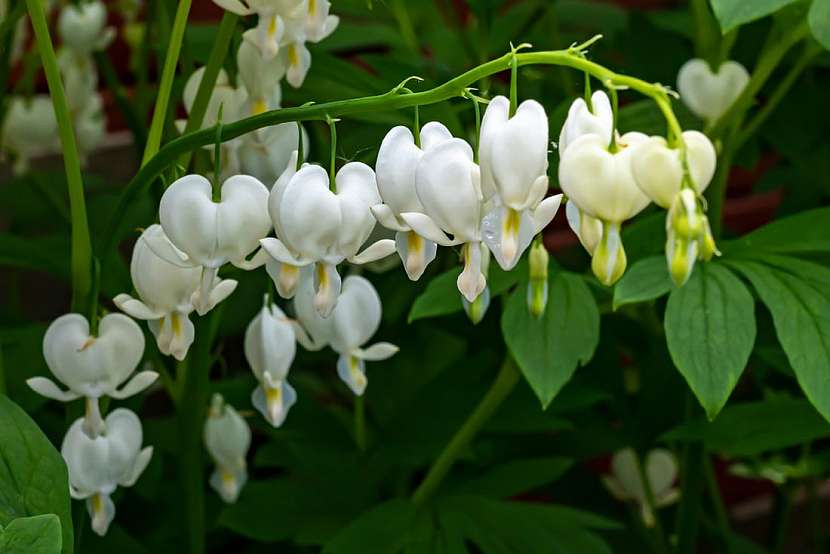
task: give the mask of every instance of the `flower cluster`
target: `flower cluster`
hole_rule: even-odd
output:
[[[98,75],[92,53],[104,49],[114,37],[114,29],[106,26],[107,14],[105,5],[100,0],[88,3],[68,4],[62,8],[58,20],[58,33],[62,41],[57,57],[62,78],[79,154],[82,160],[100,145],[104,137],[106,126],[102,97],[98,91]],[[3,147],[15,156],[14,170],[19,173],[26,171],[30,158],[61,152],[56,120],[50,97],[45,94],[36,94],[29,97],[15,96],[10,99],[9,109],[1,131]]]
[[[284,75],[289,84],[295,87],[300,87],[304,81],[311,64],[311,55],[306,46],[306,42],[317,43],[329,36],[339,24],[339,17],[329,14],[331,3],[327,0],[214,0],[215,3],[229,11],[242,16],[256,14],[258,19],[257,26],[243,34],[244,39],[257,48],[266,62],[274,61],[272,66],[280,78]]]
[[[598,91],[591,96],[590,104],[581,98],[573,102],[562,130],[559,143],[560,160],[559,173],[560,186],[570,199],[566,209],[569,223],[587,251],[592,255],[592,269],[597,278],[607,286],[616,282],[625,271],[627,260],[620,232],[622,223],[638,214],[652,202],[663,208],[670,209],[667,219],[668,240],[666,252],[673,279],[679,285],[688,279],[698,257],[707,260],[717,251],[699,198],[713,177],[716,163],[716,152],[710,140],[699,131],[685,131],[670,142],[662,137],[649,137],[639,132],[630,132],[620,135],[614,127],[614,118],[610,100],[604,92]],[[693,218],[694,225],[689,227],[680,226],[680,216]],[[686,210],[675,207],[688,205]]]

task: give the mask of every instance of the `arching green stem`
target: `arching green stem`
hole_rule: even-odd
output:
[[[41,0],[26,0],[27,5],[46,77],[58,125],[58,130],[61,142],[69,196],[71,220],[71,268],[73,292],[72,297],[72,310],[81,313],[86,312],[92,287],[92,251],[80,164],[72,122],[43,6]]]

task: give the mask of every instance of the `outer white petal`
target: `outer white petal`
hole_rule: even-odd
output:
[[[412,230],[421,236],[443,246],[449,246],[459,244],[459,240],[452,239],[448,237],[435,221],[426,214],[414,212],[408,212],[400,214],[402,218]]]
[[[313,284],[315,292],[313,303],[316,310],[321,317],[328,318],[334,309],[338,301],[341,290],[341,278],[334,264],[317,263],[314,268],[313,277]]]
[[[545,198],[546,199],[542,200],[533,212],[534,228],[534,234],[538,234],[552,221],[559,209],[563,195],[562,193]]]
[[[254,11],[248,7],[238,0],[213,0],[215,4],[229,11],[238,15],[250,15]]]
[[[363,360],[351,355],[344,354],[339,357],[337,363],[337,373],[340,378],[356,396],[362,396],[365,391],[368,381],[365,374],[365,364]]]
[[[111,523],[114,519],[116,511],[115,506],[109,494],[97,494],[87,499],[86,503],[92,529],[98,536],[105,536]]]
[[[143,371],[138,373],[124,385],[121,389],[110,392],[110,396],[117,399],[124,399],[134,395],[144,390],[153,384],[157,379],[159,374],[153,371]]]
[[[310,271],[305,270],[293,300],[294,312],[300,325],[295,325],[295,331],[298,341],[306,350],[315,351],[327,345],[331,337],[332,318],[322,318],[315,307],[315,297],[314,280]]]
[[[575,203],[569,200],[566,205],[566,214],[568,223],[570,227],[577,236],[587,252],[592,255],[601,239],[603,231],[603,226],[602,222],[582,212]]]
[[[44,397],[64,402],[75,400],[82,396],[72,391],[62,391],[54,382],[47,378],[41,377],[33,377],[26,381],[27,385],[33,390]]]
[[[279,204],[278,218],[280,222],[280,239],[307,259],[320,260],[333,252],[343,230],[343,218],[339,199],[329,189],[329,180],[326,172],[321,166],[309,165],[304,167],[293,176],[283,192]],[[289,260],[279,260],[289,263]]]
[[[303,83],[311,64],[311,55],[304,43],[294,43],[287,46],[286,50],[286,54],[288,58],[288,68],[286,74],[286,79],[290,85],[296,88],[301,87]]]
[[[357,265],[368,263],[379,260],[394,253],[396,249],[395,241],[391,239],[383,239],[378,241],[377,241],[366,248],[360,253],[349,258],[349,262]]]
[[[158,310],[154,310],[139,300],[135,299],[129,295],[123,293],[116,296],[113,300],[114,304],[120,309],[132,317],[137,319],[146,320],[151,320],[163,318],[166,312]]]
[[[517,211],[500,204],[482,219],[482,233],[483,241],[494,255],[500,267],[506,271],[511,270],[517,263],[523,253],[530,244],[536,231],[533,216],[528,210]]]
[[[372,337],[379,327],[381,316],[381,301],[378,294],[370,282],[362,277],[353,275],[344,279],[341,295],[331,316],[332,326],[331,346],[336,351],[342,354],[347,354],[360,347]]]
[[[295,355],[296,349],[294,330],[283,312],[276,305],[272,304],[263,308],[247,327],[244,340],[244,352],[247,360],[257,378],[262,381],[266,372],[275,380],[284,380],[287,376]]]
[[[658,448],[650,451],[646,456],[645,471],[653,492],[657,496],[661,496],[669,490],[673,484],[677,476],[678,468],[677,460],[671,452],[665,449]]]
[[[405,232],[410,230],[407,224],[398,219],[395,211],[388,205],[384,204],[376,204],[370,208],[377,221],[384,227],[391,230]]]
[[[414,281],[418,280],[425,270],[428,264],[435,259],[437,252],[437,246],[436,242],[425,239],[412,230],[405,232],[396,232],[395,245],[409,279]]]
[[[340,205],[342,227],[337,244],[338,252],[342,257],[347,258],[354,256],[370,236],[375,226],[376,222],[370,208],[380,202],[374,171],[367,165],[359,162],[351,162],[344,165],[338,172],[336,176],[336,183],[337,195]]]
[[[278,428],[283,424],[291,407],[295,404],[297,396],[293,387],[286,381],[280,381],[275,383],[262,383],[252,392],[252,404],[265,418],[273,427]]]
[[[353,353],[353,355],[361,359],[369,361],[378,361],[387,359],[393,356],[399,351],[399,347],[393,344],[386,342],[381,342],[364,349],[356,349]]]
[[[585,100],[581,98],[575,99],[569,110],[568,115],[560,133],[558,148],[561,157],[569,145],[577,139],[586,134],[595,134],[601,137],[606,143],[610,143],[613,126],[613,111],[608,97],[604,91],[597,91],[592,94],[591,100],[593,111],[589,110]]]
[[[141,450],[134,463],[130,471],[125,475],[123,477],[119,484],[124,487],[130,487],[135,484],[150,462],[154,450],[152,446],[148,446]]]

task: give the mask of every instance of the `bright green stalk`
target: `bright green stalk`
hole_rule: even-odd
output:
[[[142,166],[146,165],[155,155],[159,150],[167,115],[171,92],[185,31],[190,8],[192,0],[179,0],[170,39],[167,45],[167,51],[150,129],[142,160]]]
[[[326,118],[330,132],[330,157],[329,180],[329,186],[332,191],[336,190],[335,180],[336,172],[336,155],[337,141],[336,120],[327,116]]]
[[[400,87],[381,95],[274,110],[252,116],[223,126],[221,139],[227,141],[264,127],[295,121],[325,120],[327,116],[336,117],[354,114],[407,108],[437,103],[463,95],[466,88],[483,78],[503,71],[515,54],[518,66],[533,65],[550,65],[563,66],[589,73],[599,80],[634,90],[653,99],[666,119],[670,133],[680,137],[681,128],[672,110],[668,93],[662,85],[647,82],[637,78],[617,73],[585,58],[586,49],[601,37],[597,36],[584,43],[565,50],[508,54],[470,70],[432,89],[415,93],[401,93]],[[147,161],[124,189],[107,228],[102,255],[109,255],[117,241],[119,227],[130,204],[154,179],[182,154],[213,143],[215,139],[214,129],[204,129],[180,137],[169,142]]]
[[[508,356],[503,363],[492,385],[485,395],[458,430],[430,468],[426,476],[412,495],[412,500],[417,503],[422,503],[430,498],[436,491],[458,458],[469,445],[473,438],[510,393],[519,380],[519,372],[513,359]]]
[[[73,292],[72,297],[72,310],[84,314],[88,305],[92,284],[92,251],[85,202],[84,189],[72,122],[45,14],[40,0],[26,0],[32,26],[35,34],[55,113],[61,142],[69,196],[71,220],[71,268]]]
[[[214,40],[213,46],[186,123],[184,134],[191,133],[201,128],[213,90],[223,65],[235,31],[239,16],[230,12],[225,11]],[[192,155],[192,150],[181,155],[178,164],[185,168],[189,166]]]

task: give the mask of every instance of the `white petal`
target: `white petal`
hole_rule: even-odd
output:
[[[114,304],[120,309],[135,319],[149,320],[159,319],[166,314],[158,310],[154,310],[139,300],[135,299],[129,295],[123,293],[116,296],[113,300]]]
[[[503,205],[497,207],[482,219],[482,234],[483,240],[495,257],[500,267],[506,271],[511,270],[516,264],[533,239],[535,229],[533,217],[527,210],[517,211]]]
[[[105,536],[111,523],[115,516],[115,507],[113,502],[108,494],[96,494],[87,499],[87,506],[93,531],[100,536]]]
[[[378,329],[380,323],[382,306],[380,298],[377,292],[369,281],[361,276],[352,275],[343,280],[342,293],[330,318],[332,327],[331,345],[334,350],[342,354],[349,353],[358,348],[370,339]]]
[[[401,216],[410,228],[416,232],[417,234],[443,246],[449,246],[459,244],[458,240],[450,239],[438,225],[426,214],[414,212],[401,213]]]
[[[399,221],[391,207],[385,204],[377,204],[371,207],[371,210],[377,221],[383,226],[388,229],[396,231],[407,231],[410,229],[406,224]]]
[[[356,396],[362,396],[365,391],[368,381],[365,374],[365,363],[360,359],[350,355],[342,355],[338,358],[337,365],[337,373],[340,378]]]
[[[330,316],[338,301],[341,290],[341,278],[335,266],[331,264],[319,263],[314,266],[313,281],[315,293],[313,303],[315,309],[321,317],[326,318]]]
[[[241,2],[238,0],[213,0],[215,4],[229,11],[238,15],[250,15],[254,11],[247,7]]]
[[[417,281],[421,276],[430,262],[434,260],[437,254],[437,244],[433,241],[425,239],[413,231],[406,232],[397,232],[395,240],[396,248],[403,263],[406,273],[410,280]]]
[[[354,356],[367,361],[378,361],[388,359],[397,353],[400,349],[396,345],[386,342],[381,342],[364,349],[357,349],[352,352]]]
[[[110,396],[117,399],[124,399],[134,395],[144,390],[153,384],[157,379],[159,375],[153,371],[143,371],[138,373],[131,379],[119,390],[115,390],[110,393]]]
[[[80,398],[80,395],[74,392],[61,390],[54,382],[47,378],[41,377],[33,377],[26,381],[27,385],[33,390],[44,397],[64,402],[71,401]]]
[[[561,193],[546,198],[539,204],[533,212],[534,230],[534,234],[540,233],[554,218],[560,206],[563,195]]]
[[[291,407],[295,404],[297,395],[293,387],[286,381],[281,381],[278,385],[278,389],[279,393],[266,393],[265,389],[265,385],[262,384],[255,389],[252,394],[252,403],[255,407],[273,427],[278,428],[283,424]]]
[[[727,111],[746,86],[749,80],[749,75],[747,71],[740,63],[730,60],[721,64],[716,73],[712,71],[708,63],[701,59],[692,59],[685,63],[678,72],[677,87],[682,100],[693,113],[706,120],[715,120]]]
[[[129,487],[133,486],[144,471],[148,465],[152,457],[153,451],[153,446],[148,446],[141,450],[141,451],[135,460],[135,462],[131,470],[119,484],[125,487]]]
[[[300,267],[308,264],[309,260],[294,255],[286,246],[283,242],[276,238],[271,237],[267,237],[260,240],[260,243],[263,249],[274,259],[282,263],[288,264]]]
[[[394,253],[396,248],[395,241],[391,239],[383,239],[374,243],[358,254],[349,258],[350,262],[357,265],[368,263],[379,260]]]

